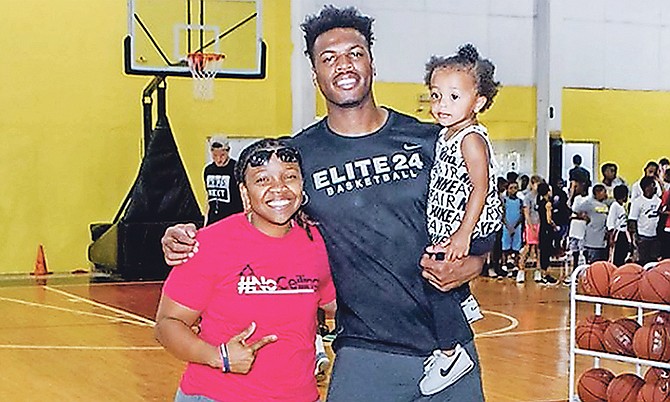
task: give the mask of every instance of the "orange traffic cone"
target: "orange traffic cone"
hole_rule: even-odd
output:
[[[38,246],[34,272],[30,275],[47,275],[52,273],[48,271],[47,266],[43,245],[39,244]]]

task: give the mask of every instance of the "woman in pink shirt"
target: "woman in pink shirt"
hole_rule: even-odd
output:
[[[245,209],[244,213],[233,215],[199,231],[196,236],[199,251],[187,262],[173,269],[164,284],[162,297],[158,308],[155,331],[157,340],[175,357],[188,362],[174,401],[318,401],[319,396],[314,373],[314,364],[317,308],[322,307],[332,314],[335,309],[335,292],[330,273],[324,242],[317,230],[301,217],[300,208],[303,201],[301,159],[297,150],[281,140],[265,139],[252,144],[241,153],[235,172]],[[201,332],[196,335],[190,328],[200,316]]]

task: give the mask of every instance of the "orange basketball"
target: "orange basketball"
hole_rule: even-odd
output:
[[[670,380],[670,370],[661,368],[654,367],[650,367],[646,372],[644,376],[644,381],[647,383],[654,383],[662,379]]]
[[[640,300],[656,303],[670,303],[670,260],[664,260],[656,265],[656,266],[643,273],[639,283]]]
[[[625,373],[619,375],[612,379],[607,389],[607,402],[636,402],[639,390],[645,384],[643,379],[636,375],[631,373]]]
[[[660,324],[654,324],[642,327],[636,331],[633,340],[633,348],[636,356],[643,359],[648,359],[666,362],[670,360],[670,327]]]
[[[633,345],[633,341],[634,335],[640,326],[636,321],[626,318],[621,318],[610,324],[605,331],[603,340],[606,351],[616,354],[630,356],[635,356]]]
[[[605,331],[610,324],[610,321],[600,316],[594,316],[588,316],[585,320],[579,322],[576,328],[576,342],[579,348],[597,351],[605,351],[604,338]]]
[[[599,261],[591,264],[580,276],[580,283],[582,291],[586,295],[606,297],[610,295],[610,284],[612,275],[616,269],[616,266],[608,262],[603,261]]]
[[[670,402],[670,384],[667,379],[663,379],[656,382],[646,382],[640,389],[638,393],[637,402]]]
[[[610,284],[610,295],[616,298],[632,300],[639,300],[639,281],[643,273],[643,269],[640,265],[633,263],[629,263],[623,265],[616,270],[612,276]]]
[[[591,368],[583,373],[578,380],[577,389],[578,396],[582,402],[607,402],[607,392],[608,386],[614,377],[614,374],[609,370],[601,368]]]

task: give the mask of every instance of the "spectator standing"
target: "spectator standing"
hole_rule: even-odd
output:
[[[659,169],[659,165],[653,161],[649,161],[646,165],[643,172],[644,172],[643,178],[635,182],[631,187],[631,201],[643,195],[643,189],[641,185],[641,182],[644,177],[649,177],[653,178],[656,182],[660,184],[659,176],[658,175]],[[662,194],[662,186],[656,185],[656,195],[660,198]]]
[[[618,167],[615,163],[610,162],[604,163],[601,167],[602,179],[602,183],[605,187],[607,192],[608,197],[605,203],[608,205],[610,205],[615,202],[614,192],[613,191],[616,186],[623,185],[627,185],[624,179],[618,176]]]
[[[609,235],[610,255],[610,259],[616,266],[620,266],[624,264],[632,246],[631,237],[627,229],[627,223],[628,219],[625,206],[628,200],[628,190],[627,186],[620,184],[614,188],[613,194],[615,201],[610,205],[607,220],[607,228]]]
[[[592,190],[592,197],[583,202],[574,210],[580,217],[586,221],[586,229],[584,235],[584,247],[588,264],[598,261],[606,261],[608,258],[606,223],[609,209],[604,202],[607,197],[606,188],[601,184],[596,184]]]
[[[518,184],[515,180],[508,183],[506,194],[503,198],[503,207],[504,211],[503,218],[502,244],[503,258],[505,262],[513,261],[513,265],[517,271],[516,276],[516,283],[523,283],[525,280],[525,271],[519,267],[519,253],[522,247],[523,210],[523,201],[517,196],[518,190]]]
[[[203,174],[204,181],[208,199],[205,225],[210,225],[226,217],[243,211],[242,202],[237,182],[234,174],[236,161],[230,157],[230,145],[228,140],[225,136],[219,135],[214,135],[209,139],[210,151],[212,162],[205,167]]]
[[[582,156],[579,154],[575,154],[572,159],[573,163],[573,167],[569,171],[569,179],[570,183],[569,192],[570,198],[574,198],[575,188],[577,183],[585,181],[591,182],[590,172],[588,170],[581,166],[582,162]]]
[[[525,245],[520,254],[519,268],[525,271],[526,262],[529,255],[533,254],[537,260],[539,239],[539,229],[540,219],[537,206],[537,187],[543,180],[541,176],[537,175],[533,175],[530,179],[529,191],[524,198],[524,237]],[[542,274],[538,271],[534,271],[534,282],[542,282]]]
[[[651,176],[646,176],[641,179],[639,183],[642,190],[642,195],[632,200],[628,220],[628,229],[633,239],[638,255],[638,263],[643,265],[649,262],[656,261],[660,255],[659,243],[657,237],[657,230],[659,218],[659,212],[661,201],[657,194],[657,186],[656,179]]]

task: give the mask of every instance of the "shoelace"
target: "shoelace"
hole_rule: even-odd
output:
[[[439,356],[441,352],[437,350],[433,351],[432,355],[424,362],[424,373],[426,373],[431,370],[431,368],[435,365],[436,361]]]

